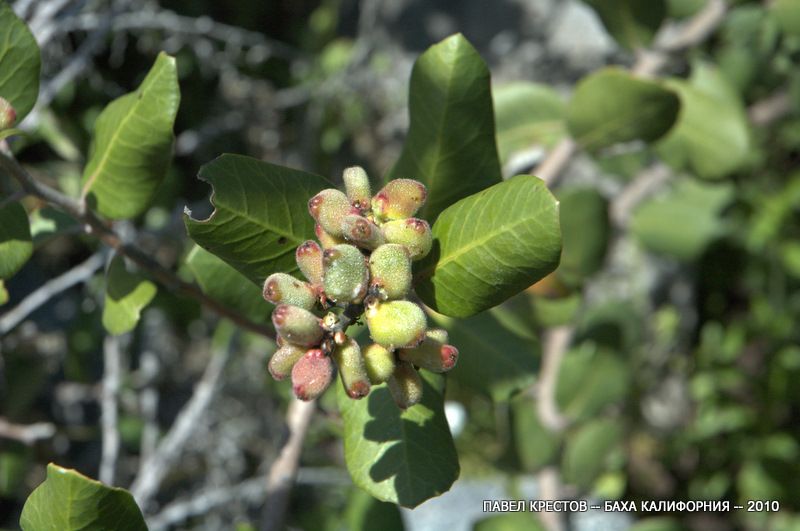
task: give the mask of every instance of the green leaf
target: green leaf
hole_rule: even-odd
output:
[[[506,164],[513,153],[533,146],[549,147],[554,145],[566,135],[566,131],[564,119],[565,105],[560,95],[549,86],[530,82],[517,82],[493,88],[493,100],[496,120],[497,142],[501,163]]]
[[[173,127],[179,104],[180,96],[175,59],[162,52],[137,90],[112,101],[97,118],[89,161],[84,171],[82,196],[86,198],[90,207],[107,217],[114,219],[123,219],[135,217],[146,210],[165,176],[171,159],[174,139]]]
[[[9,294],[5,286],[4,282],[0,279],[0,305],[6,304],[8,302],[9,298]]]
[[[580,145],[591,151],[618,143],[639,140],[651,142],[663,136],[675,123],[680,109],[680,100],[675,93],[656,82],[638,78],[620,68],[608,67],[592,73],[578,84],[567,110],[567,122],[571,134]]]
[[[561,249],[558,204],[541,179],[528,175],[519,175],[460,201],[445,210],[433,226],[434,245],[430,254],[415,265],[416,291],[425,303],[440,313],[454,317],[467,317],[497,305],[548,274],[558,265]]]
[[[38,97],[40,69],[41,65],[40,52],[37,42],[24,22],[17,17],[6,1],[0,0],[0,96],[8,101],[15,110],[18,124],[31,111]]]
[[[646,46],[650,43],[665,17],[667,12],[667,4],[665,0],[583,0],[596,11],[608,31],[619,44],[629,49],[634,49]]]
[[[403,412],[396,406],[385,383],[374,388],[366,399],[354,400],[347,396],[341,385],[336,385],[339,406],[344,422],[344,448],[346,464],[354,483],[378,499],[412,508],[448,490],[457,478],[460,470],[454,444],[443,409],[444,377],[423,371],[421,373],[424,386],[422,401]]]
[[[689,81],[675,79],[667,80],[667,84],[679,93],[681,101],[681,111],[676,125],[657,147],[660,155],[670,164],[679,169],[687,168],[700,177],[711,179],[723,177],[743,167],[747,161],[751,147],[746,114],[739,96],[717,69],[707,64],[696,63]]]
[[[522,395],[513,401],[511,405],[512,417],[512,425],[515,449],[521,464],[525,471],[533,473],[550,464],[555,460],[560,446],[561,438],[558,434],[550,431],[541,424],[537,413],[536,404],[530,397]]]
[[[544,531],[545,529],[536,515],[524,512],[513,512],[510,513],[486,517],[477,521],[473,526],[472,531]]]
[[[629,390],[631,375],[625,360],[614,353],[604,349],[599,349],[591,343],[584,343],[580,347],[569,352],[563,361],[557,380],[556,397],[560,410],[571,419],[580,420],[592,418],[607,406],[620,401],[626,396]]]
[[[21,269],[31,256],[33,251],[33,247],[28,217],[24,208],[19,202],[13,201],[0,207],[0,279],[8,279]]]
[[[404,527],[401,515],[397,505],[377,500],[361,489],[354,488],[349,500],[346,513],[347,530],[352,531],[368,531],[376,529],[383,531],[403,531]]]
[[[667,254],[685,261],[692,261],[706,248],[709,243],[726,232],[726,226],[720,216],[722,209],[733,199],[733,188],[729,185],[707,184],[690,179],[679,179],[674,185],[673,190],[669,193],[645,203],[635,211],[631,223],[631,232],[645,247],[655,252]]]
[[[199,246],[195,245],[189,253],[185,263],[204,293],[247,316],[254,321],[264,321],[271,311],[272,306],[263,299],[260,289],[247,280],[244,276],[222,260]]]
[[[571,285],[579,284],[585,278],[601,269],[604,261],[607,245],[611,230],[608,213],[608,201],[593,188],[578,188],[559,192],[561,229],[563,241],[563,248],[560,265],[557,270],[560,279]]]
[[[602,418],[581,426],[577,431],[568,437],[563,458],[561,470],[565,481],[584,489],[589,487],[599,475],[605,471],[609,458],[614,451],[619,451],[623,436],[623,427],[619,422],[613,419]]]
[[[118,531],[146,531],[147,528],[141,513],[130,493],[124,489],[111,487],[86,477],[74,470],[63,468],[51,463],[47,468],[47,479],[34,490],[24,505],[20,522],[23,531],[42,531],[46,530],[71,531],[99,531],[111,529]]]
[[[773,17],[779,25],[784,33],[788,35],[795,36],[800,35],[800,4],[795,0],[776,0],[770,4],[770,10]]]
[[[29,217],[31,234],[35,245],[40,245],[51,238],[80,228],[79,223],[73,218],[62,211],[52,207],[44,206],[33,211]]]
[[[156,294],[157,290],[156,285],[137,274],[133,274],[127,271],[123,256],[117,255],[112,260],[106,274],[106,291],[102,319],[103,326],[110,334],[117,335],[125,333],[134,329],[139,320],[141,311],[148,305]]]
[[[449,374],[461,385],[489,396],[496,402],[500,403],[506,401],[515,393],[530,386],[534,381],[539,364],[540,350],[538,342],[534,339],[523,337],[514,332],[499,319],[496,311],[492,310],[464,319],[452,319],[438,314],[432,316],[432,320],[438,325],[448,330],[449,342],[459,349],[458,367]]]
[[[428,199],[418,216],[432,221],[448,206],[501,180],[501,171],[496,148],[489,71],[485,63],[469,42],[460,34],[456,34],[431,47],[418,58],[412,71],[409,96],[410,125],[407,139],[399,160],[390,173],[390,179],[411,178],[423,182],[428,188]]]
[[[201,168],[198,178],[211,184],[213,188],[212,200],[215,210],[207,220],[196,220],[191,217],[191,212],[187,211],[184,220],[190,237],[202,247],[219,257],[260,287],[269,274],[281,271],[291,273],[298,271],[294,253],[296,247],[303,242],[314,237],[314,221],[308,213],[307,204],[309,199],[322,189],[330,187],[331,183],[319,176],[238,155],[224,154]]]

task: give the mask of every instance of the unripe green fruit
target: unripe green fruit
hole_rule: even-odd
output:
[[[350,214],[345,217],[342,224],[342,232],[345,239],[362,248],[370,250],[374,249],[384,243],[384,237],[380,228],[368,219],[362,216],[354,214]]]
[[[395,367],[395,357],[393,352],[376,343],[372,343],[363,350],[363,355],[365,367],[369,378],[372,384],[377,385],[388,380],[394,371]]]
[[[409,362],[416,366],[435,372],[440,373],[448,371],[456,365],[458,357],[458,351],[454,346],[447,344],[448,336],[446,331],[441,329],[431,329],[426,332],[425,338],[417,347],[409,349],[399,349],[398,356],[401,360]]]
[[[312,240],[309,240],[297,247],[295,255],[297,265],[302,273],[313,286],[321,286],[323,282],[323,274],[322,249],[318,243]]]
[[[308,283],[301,281],[286,273],[274,273],[268,277],[265,281],[262,294],[265,300],[274,304],[287,304],[310,310],[314,307],[318,299],[315,289]]]
[[[12,105],[4,98],[0,97],[0,131],[7,129],[12,127],[16,121],[16,112]]]
[[[386,184],[373,198],[371,203],[373,212],[378,218],[386,220],[394,220],[407,218],[415,214],[424,203],[427,196],[426,187],[420,182],[410,179],[395,179]]]
[[[344,389],[350,398],[359,399],[369,394],[371,385],[364,362],[359,345],[354,339],[349,338],[341,345],[337,345],[333,353],[333,358],[337,365]]]
[[[293,387],[293,392],[298,399],[306,401],[312,400],[317,398],[328,388],[332,381],[334,372],[333,365],[329,357],[325,355],[321,349],[311,349],[306,352],[294,365],[291,372],[291,376]]]
[[[305,353],[308,349],[289,343],[285,343],[274,352],[269,361],[268,365],[268,369],[273,378],[280,381],[286,378],[291,372],[294,365]]]
[[[336,302],[358,302],[362,300],[368,288],[368,271],[365,257],[356,247],[346,244],[340,244],[324,251],[323,255],[324,277],[324,288],[326,296]]]
[[[369,179],[364,169],[358,166],[354,166],[345,169],[343,175],[343,180],[347,197],[352,205],[363,211],[370,207],[371,189]]]
[[[392,375],[387,381],[390,392],[397,406],[402,409],[406,409],[416,404],[421,400],[423,392],[423,386],[421,378],[417,371],[410,363],[400,361],[397,365]]]
[[[422,309],[415,303],[404,300],[381,302],[374,301],[368,305],[365,313],[370,335],[373,341],[391,350],[398,348],[414,347],[424,339],[426,327],[426,318]]]
[[[320,319],[310,312],[302,308],[285,304],[281,304],[275,308],[272,314],[272,321],[276,330],[287,342],[303,346],[311,346],[318,345],[323,336],[323,330],[320,323]]]
[[[315,234],[321,245],[323,249],[328,249],[340,244],[346,243],[346,240],[342,237],[336,237],[328,233],[317,223],[315,226]]]
[[[424,257],[430,252],[433,240],[431,230],[429,225],[426,221],[415,218],[408,218],[384,223],[381,227],[387,242],[404,245],[408,250],[412,260],[418,260]]]
[[[396,244],[384,244],[373,251],[369,259],[370,281],[370,286],[376,290],[381,300],[405,298],[411,288],[412,276],[411,258],[405,246]]]
[[[322,228],[326,232],[332,236],[337,237],[343,236],[341,230],[343,218],[354,210],[349,201],[344,193],[336,189],[324,189],[308,201],[308,209],[310,214]]]

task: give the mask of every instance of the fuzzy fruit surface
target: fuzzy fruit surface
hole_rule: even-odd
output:
[[[323,330],[319,319],[312,313],[300,307],[283,304],[276,307],[272,315],[272,321],[277,333],[288,342],[297,345],[311,347],[319,344],[323,336]]]
[[[423,386],[421,378],[416,369],[409,363],[400,361],[397,365],[394,372],[387,382],[391,394],[396,404],[402,409],[406,409],[416,404],[421,400],[423,392]]]
[[[412,268],[410,255],[404,246],[396,244],[384,244],[373,251],[369,259],[370,279],[370,286],[376,289],[382,300],[403,298],[410,292],[412,281]]]
[[[321,227],[326,232],[334,237],[342,237],[342,222],[345,216],[354,210],[345,194],[337,189],[324,189],[308,201],[308,209],[310,214]]]
[[[376,343],[372,343],[362,350],[364,361],[368,376],[373,385],[377,385],[387,381],[394,371],[395,367],[395,356],[392,351]]]
[[[454,346],[447,344],[448,339],[448,335],[446,331],[442,329],[433,329],[426,331],[425,338],[418,346],[410,349],[399,349],[398,356],[401,360],[409,362],[416,366],[429,370],[433,372],[441,373],[449,371],[456,365],[458,357],[458,351]]]
[[[262,294],[265,300],[274,304],[286,304],[300,307],[309,310],[313,309],[318,298],[315,289],[308,283],[301,281],[286,273],[278,273],[271,274],[265,281]]]
[[[356,247],[348,244],[341,244],[325,250],[323,254],[324,276],[324,288],[326,296],[337,303],[357,302],[363,299],[367,291],[369,275],[365,257]]]
[[[363,398],[369,394],[371,385],[360,347],[354,339],[348,338],[342,345],[338,345],[334,350],[333,357],[338,369],[345,390],[350,398],[357,399]]]
[[[371,189],[368,176],[365,170],[358,166],[354,166],[345,169],[343,173],[343,180],[347,197],[354,206],[363,212],[369,208],[371,197]]]
[[[291,372],[294,365],[305,353],[307,349],[290,343],[285,343],[274,352],[269,361],[268,365],[268,369],[271,375],[274,379],[279,381],[285,379]]]
[[[395,220],[408,218],[414,215],[425,202],[427,195],[427,188],[421,183],[411,179],[395,179],[386,184],[375,196],[372,200],[372,209],[375,216],[380,219],[387,220]]]
[[[373,341],[391,350],[397,348],[412,347],[417,345],[425,337],[426,319],[424,312],[417,304],[404,300],[382,302],[374,302],[368,305],[365,313],[369,330]]]
[[[318,243],[312,240],[309,240],[297,247],[295,254],[296,262],[301,272],[312,285],[317,286],[322,286],[323,280],[323,266],[322,249]]]
[[[332,381],[334,373],[334,368],[330,358],[320,349],[311,349],[304,354],[294,365],[291,372],[291,376],[294,394],[298,399],[306,401],[316,399],[328,388]]]
[[[408,218],[384,223],[381,227],[383,231],[385,239],[388,243],[399,244],[405,246],[408,250],[412,260],[418,260],[426,256],[431,251],[433,240],[431,230],[429,225],[426,221],[415,218]]]

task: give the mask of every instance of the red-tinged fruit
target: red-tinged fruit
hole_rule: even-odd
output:
[[[16,112],[12,105],[4,98],[0,97],[0,131],[6,129],[11,128],[15,124],[16,120]]]
[[[301,272],[313,286],[321,286],[323,281],[323,276],[322,249],[318,243],[312,240],[308,240],[297,247],[295,255],[297,264]]]
[[[427,189],[421,182],[411,179],[395,179],[386,184],[373,198],[371,203],[373,212],[376,217],[383,220],[394,220],[407,218],[413,216],[425,202],[427,195]]]
[[[304,355],[307,349],[290,343],[285,343],[274,352],[269,361],[268,365],[268,369],[271,375],[274,379],[279,381],[284,379],[289,376],[295,363]]]
[[[442,329],[431,329],[426,332],[425,339],[416,347],[409,349],[399,349],[398,356],[401,360],[409,362],[416,366],[433,372],[442,373],[450,370],[456,365],[458,358],[458,350],[454,346],[447,344],[448,338],[447,332]]]
[[[398,407],[404,410],[420,402],[423,392],[423,386],[421,378],[418,372],[411,364],[401,361],[397,365],[392,375],[387,382],[391,395]]]
[[[328,249],[340,244],[346,243],[345,239],[341,237],[336,237],[328,233],[323,229],[318,222],[315,226],[315,234],[323,249]]]
[[[301,281],[290,275],[285,273],[274,273],[268,277],[265,281],[262,294],[265,300],[274,304],[286,304],[299,307],[308,310],[313,309],[318,299],[317,290],[315,290],[311,284]]]
[[[330,358],[320,349],[311,349],[306,352],[294,365],[291,372],[291,377],[293,388],[293,392],[298,399],[306,401],[313,400],[319,397],[330,385],[333,379],[334,372],[334,368]]]
[[[370,380],[365,366],[360,347],[354,339],[348,338],[343,344],[339,345],[334,349],[333,358],[337,365],[344,389],[350,398],[359,399],[368,395],[371,387]]]
[[[371,194],[371,189],[368,176],[364,169],[358,166],[354,166],[345,169],[343,175],[343,180],[347,197],[351,204],[363,212],[367,210],[370,206]]]
[[[324,189],[308,201],[308,209],[310,214],[321,227],[326,232],[334,237],[342,237],[342,222],[345,216],[353,212],[354,209],[344,193],[335,189]]]
[[[397,220],[384,223],[381,227],[383,231],[386,242],[405,246],[408,250],[412,260],[418,260],[424,257],[430,252],[433,241],[431,230],[429,225],[426,221],[416,218],[409,218],[407,219]]]
[[[272,322],[277,332],[283,337],[285,341],[293,344],[310,347],[319,344],[323,336],[323,330],[319,318],[309,311],[299,307],[285,304],[281,304],[275,308],[272,314]]]
[[[342,225],[342,232],[345,239],[350,242],[364,249],[371,250],[376,248],[384,243],[384,237],[380,228],[368,219],[362,216],[354,214],[350,214],[344,217]]]

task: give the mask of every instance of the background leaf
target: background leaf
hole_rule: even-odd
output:
[[[800,4],[795,0],[776,0],[770,4],[770,11],[775,20],[780,26],[783,32],[788,35],[795,36],[800,35]]]
[[[576,285],[602,267],[611,230],[608,212],[608,201],[593,188],[574,188],[566,190],[559,190],[558,197],[560,204],[560,218],[563,247],[560,264],[556,272],[560,280],[570,285]]]
[[[33,247],[28,217],[24,208],[20,203],[12,201],[0,208],[0,279],[7,279],[14,275],[28,260],[32,255]]]
[[[314,221],[308,213],[307,204],[309,199],[322,189],[332,185],[320,176],[276,165],[239,155],[225,154],[200,169],[199,178],[211,184],[213,188],[212,202],[216,209],[207,220],[194,220],[188,211],[184,219],[190,237],[202,247],[219,257],[259,286],[270,273],[281,271],[291,273],[298,271],[294,255],[295,248],[304,241],[314,238]]]
[[[348,531],[369,531],[377,528],[383,531],[403,531],[404,527],[401,515],[397,505],[377,500],[361,489],[354,488],[348,502],[346,517]]]
[[[87,198],[88,205],[110,219],[121,219],[135,217],[147,209],[165,175],[171,159],[174,136],[172,131],[180,100],[175,59],[161,52],[138,89],[111,102],[97,118],[89,161],[84,171],[82,195]]]
[[[26,502],[21,517],[20,524],[23,531],[34,531],[51,530],[68,531],[110,529],[118,531],[146,531],[147,528],[141,513],[130,493],[123,489],[110,487],[86,477],[74,470],[63,468],[51,463],[47,468],[47,479],[35,489]]]
[[[558,92],[547,85],[528,82],[516,82],[497,87],[492,90],[496,122],[496,139],[501,163],[506,164],[514,152],[534,146],[551,147],[566,135],[566,129],[564,120],[565,104]]]
[[[141,312],[151,301],[156,294],[157,290],[155,284],[138,274],[134,274],[127,271],[123,256],[117,255],[112,260],[106,273],[106,290],[102,318],[103,325],[108,332],[114,335],[125,333],[134,329],[139,320]]]
[[[454,317],[467,317],[496,305],[553,271],[558,264],[561,244],[557,202],[541,180],[530,175],[519,175],[460,201],[443,212],[433,227],[434,247],[428,256],[416,264],[415,275],[417,292],[424,302],[440,313]]]
[[[24,22],[19,19],[5,0],[0,0],[0,96],[10,102],[16,112],[18,124],[31,111],[37,99],[39,91],[39,80],[41,64],[40,51],[37,42]]]
[[[593,421],[581,426],[573,433],[568,436],[561,469],[565,482],[587,489],[605,469],[610,456],[615,451],[621,450],[619,445],[624,433],[622,426],[617,420],[604,418]]]
[[[723,177],[743,167],[748,157],[751,146],[746,115],[741,100],[735,91],[714,66],[696,62],[689,81],[674,79],[665,82],[679,93],[681,100],[681,109],[678,121],[673,129],[657,146],[660,155],[673,166],[679,169],[687,168],[700,177],[712,179]]]
[[[246,315],[254,321],[264,321],[273,307],[263,297],[260,288],[254,285],[244,276],[217,256],[196,245],[188,253],[185,263],[197,282],[205,293],[229,307]]]
[[[680,107],[680,100],[674,92],[655,82],[638,78],[619,68],[609,67],[594,72],[579,83],[567,109],[567,119],[570,132],[577,142],[590,151],[615,144],[639,139],[648,142],[654,141],[666,133],[676,121]]]
[[[514,512],[512,513],[491,516],[478,520],[473,527],[473,531],[544,531],[545,529],[536,515],[525,512]]]
[[[339,406],[344,422],[344,448],[347,467],[355,484],[379,499],[412,508],[427,500],[448,490],[459,475],[458,459],[443,407],[444,377],[420,370],[424,385],[422,401],[403,412],[396,406],[385,383],[373,388],[368,397],[361,400],[349,399],[341,385],[336,385]]]
[[[667,11],[667,2],[663,0],[583,0],[594,8],[608,31],[618,43],[627,48],[634,49],[648,45],[663,21]]]
[[[449,374],[458,384],[491,397],[496,402],[505,402],[516,392],[527,387],[533,383],[539,364],[540,349],[538,342],[531,336],[525,337],[516,333],[503,324],[493,309],[465,319],[452,319],[438,314],[433,316],[431,320],[448,330],[450,343],[459,348],[459,359],[455,370]]]
[[[526,472],[535,472],[549,464],[557,457],[561,438],[559,434],[552,432],[543,426],[539,419],[535,402],[528,396],[523,394],[511,402],[512,422],[512,427],[516,452],[522,466]]]
[[[423,182],[428,188],[428,199],[418,216],[433,222],[440,212],[455,202],[500,181],[501,175],[494,134],[494,119],[490,86],[490,73],[485,63],[472,46],[461,34],[456,34],[431,47],[416,60],[410,80],[409,105],[410,123],[408,135],[399,160],[390,173],[389,178],[411,178]]]

